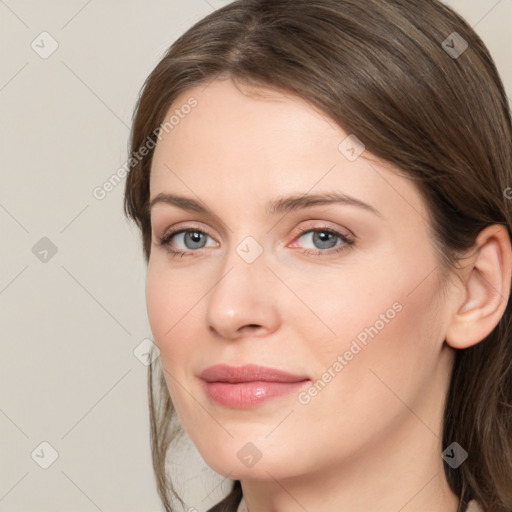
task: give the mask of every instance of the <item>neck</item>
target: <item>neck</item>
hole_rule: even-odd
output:
[[[428,470],[421,470],[426,446],[419,445],[415,450],[407,450],[409,461],[400,460],[400,454],[392,454],[388,459],[362,458],[345,470],[335,472],[331,470],[328,474],[300,476],[281,480],[273,479],[266,481],[242,481],[243,493],[249,512],[302,512],[312,510],[364,512],[376,510],[380,512],[432,512],[457,512],[460,500],[451,490],[446,480],[442,461],[435,466],[429,465]]]
[[[451,490],[446,479],[443,465],[441,439],[414,415],[409,415],[408,420],[403,423],[400,429],[376,439],[369,445],[358,451],[352,459],[344,461],[342,465],[333,462],[332,467],[324,467],[318,472],[281,478],[268,472],[270,478],[263,480],[242,480],[243,493],[249,512],[302,512],[311,510],[363,512],[373,511],[386,512],[457,512],[460,500]]]

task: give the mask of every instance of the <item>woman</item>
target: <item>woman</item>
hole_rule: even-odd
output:
[[[146,260],[148,313],[163,372],[149,373],[153,460],[159,491],[166,510],[172,510],[173,489],[164,469],[182,426],[210,468],[234,481],[231,493],[211,511],[377,511],[512,511],[512,342],[511,335],[512,133],[510,113],[502,82],[484,44],[462,18],[436,0],[238,0],[207,16],[178,39],[147,79],[135,112],[131,144],[133,166],[126,181],[125,210],[141,229]]]

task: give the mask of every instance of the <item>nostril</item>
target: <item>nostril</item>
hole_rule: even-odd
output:
[[[259,330],[263,327],[261,325],[257,324],[248,324],[243,326],[238,330],[240,331],[244,331],[248,330],[249,331],[254,331]]]

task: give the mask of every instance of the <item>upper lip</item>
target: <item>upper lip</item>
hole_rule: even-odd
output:
[[[296,375],[277,369],[250,364],[236,367],[223,364],[219,364],[210,367],[206,369],[198,376],[206,382],[217,382],[236,383],[253,382],[258,381],[290,383],[297,382],[301,382],[310,379],[306,376],[300,375]]]

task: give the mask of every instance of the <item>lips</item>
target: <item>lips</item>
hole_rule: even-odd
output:
[[[306,385],[311,380],[305,375],[296,375],[277,369],[253,365],[246,365],[237,367],[226,365],[216,365],[206,369],[200,374],[206,393],[211,400],[225,407],[243,409],[254,407],[273,398],[290,394]]]

